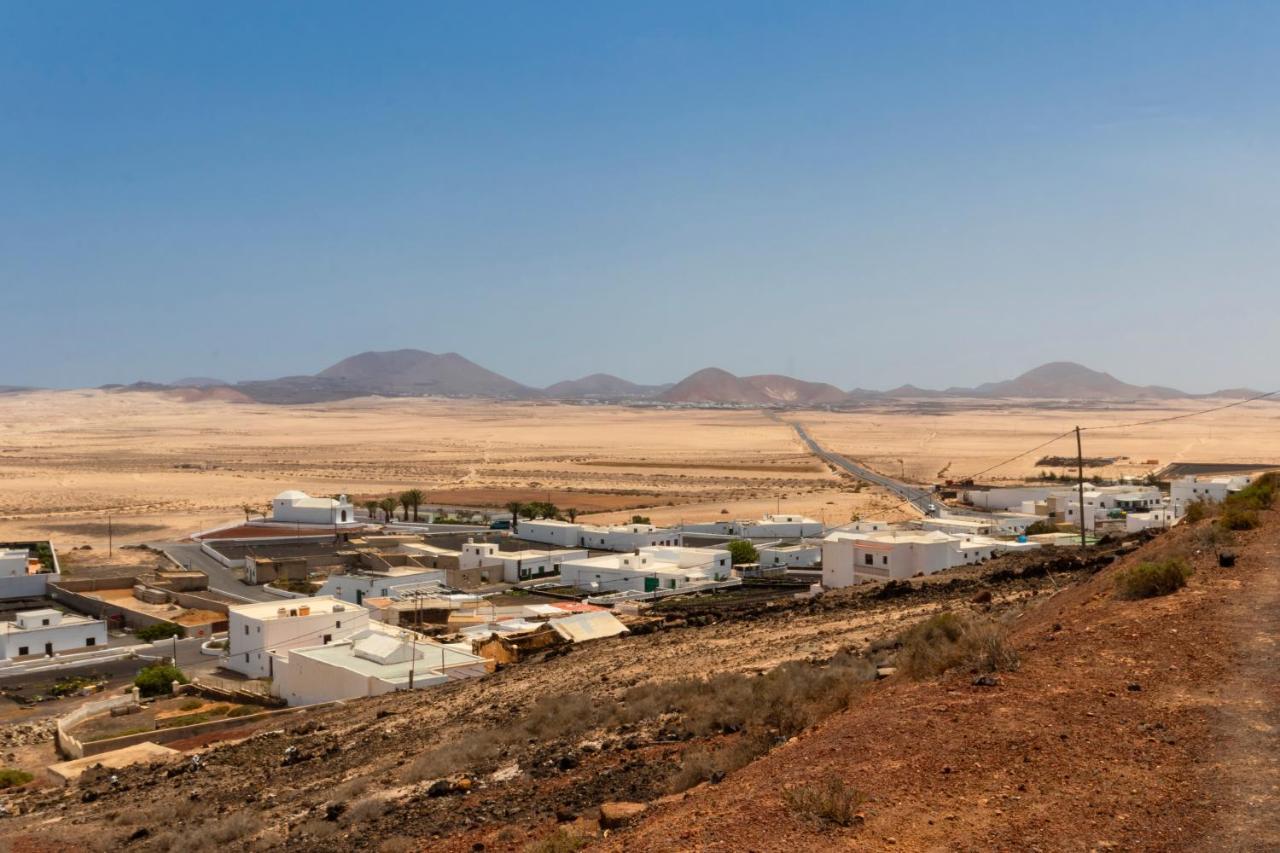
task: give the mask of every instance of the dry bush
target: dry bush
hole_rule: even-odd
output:
[[[422,843],[408,837],[402,836],[396,836],[384,840],[379,844],[378,849],[379,853],[413,853],[425,849]]]
[[[355,801],[342,817],[349,825],[375,819],[385,814],[389,807],[387,801],[379,797],[374,796]]]
[[[411,783],[444,777],[465,769],[477,769],[491,764],[501,749],[499,730],[466,734],[435,749],[422,753],[411,762],[405,773],[405,780]]]
[[[1217,514],[1219,507],[1216,503],[1205,500],[1196,500],[1187,504],[1184,514],[1184,522],[1188,524],[1193,524],[1206,518],[1210,518]]]
[[[669,793],[679,793],[697,785],[740,769],[768,751],[771,744],[768,740],[743,735],[715,747],[692,747],[682,755],[680,768],[668,781]]]
[[[1227,531],[1238,531],[1254,529],[1261,525],[1257,510],[1228,505],[1223,508],[1218,520],[1218,526]]]
[[[790,811],[808,819],[840,826],[850,826],[856,822],[859,808],[866,798],[852,786],[848,786],[839,777],[831,776],[822,783],[812,783],[797,786],[783,790],[783,800]]]
[[[956,668],[985,673],[1016,670],[1019,662],[1017,654],[1008,641],[1006,628],[999,623],[972,613],[947,611],[936,615],[912,627],[902,634],[899,641],[901,647],[895,661],[899,671],[911,678],[933,677]]]
[[[255,833],[260,829],[262,824],[258,815],[247,811],[240,811],[231,814],[217,821],[202,828],[201,832],[216,843],[225,844],[243,839]]]
[[[1116,579],[1117,591],[1122,598],[1143,599],[1171,594],[1184,587],[1193,570],[1182,558],[1170,558],[1156,562],[1144,562],[1117,575]]]
[[[366,791],[370,783],[370,778],[366,776],[358,776],[340,784],[334,789],[330,798],[337,801],[346,802],[352,801]]]
[[[525,846],[524,853],[574,853],[587,845],[588,839],[582,836],[573,834],[562,828],[557,828],[554,832],[542,839]]]

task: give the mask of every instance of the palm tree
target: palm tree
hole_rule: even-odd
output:
[[[518,501],[511,501],[504,506],[512,514],[512,521],[511,528],[513,533],[518,532],[518,517],[523,505]]]
[[[418,522],[418,510],[425,498],[424,493],[420,490],[415,488],[403,492],[399,497],[401,504],[405,507],[406,517],[411,507],[414,522]]]
[[[377,513],[379,509],[379,501],[371,499],[363,502],[363,506],[366,510],[371,521],[376,521]]]
[[[398,504],[397,498],[387,497],[379,501],[378,506],[383,512],[385,517],[385,521],[390,522],[394,517],[394,512]]]
[[[565,514],[568,516],[570,523],[575,522],[578,513],[578,509],[570,507],[565,510]]]

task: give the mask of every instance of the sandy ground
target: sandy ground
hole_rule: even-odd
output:
[[[282,489],[298,488],[317,495],[348,493],[358,500],[421,487],[434,503],[496,506],[512,499],[549,499],[589,520],[612,521],[643,513],[657,523],[754,517],[780,509],[836,523],[860,517],[891,515],[897,501],[837,478],[806,453],[785,419],[802,421],[822,443],[892,474],[927,482],[975,473],[1074,425],[1144,420],[1203,408],[1204,402],[1179,402],[1148,408],[1070,410],[1033,405],[977,403],[909,404],[844,413],[798,412],[775,418],[758,411],[665,410],[553,404],[419,399],[367,399],[294,407],[214,402],[185,403],[150,393],[67,391],[0,396],[0,538],[53,538],[61,550],[88,544],[95,559],[107,543],[107,515],[112,518],[114,545],[173,539],[259,511]],[[1127,460],[1100,473],[1145,473],[1171,461],[1280,462],[1280,404],[1256,403],[1207,416],[1133,430],[1087,433],[1086,454],[1127,456]],[[1038,452],[992,473],[997,478],[1035,473]],[[1064,439],[1042,452],[1071,453],[1075,444]]]
[[[872,409],[852,413],[796,412],[784,417],[804,423],[816,440],[833,450],[858,459],[887,474],[921,482],[957,481],[999,464],[1017,454],[1079,426],[1115,426],[1187,414],[1231,401],[1183,400],[1156,404],[1100,406],[1088,409],[1055,407],[1029,401],[951,403]],[[1262,401],[1205,415],[1138,427],[1083,432],[1083,454],[1094,457],[1122,457],[1115,465],[1089,469],[1087,473],[1105,476],[1144,475],[1172,462],[1251,463],[1273,464],[1280,461],[1280,403]],[[1077,451],[1073,434],[981,476],[981,482],[1010,481],[1061,469],[1035,465],[1043,455],[1074,456]]]

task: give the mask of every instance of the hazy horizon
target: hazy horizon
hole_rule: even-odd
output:
[[[493,8],[329,4],[93,5],[46,3],[0,9],[0,199],[0,275],[6,294],[3,384],[70,388],[205,375],[231,381],[313,373],[361,350],[449,350],[535,388],[600,371],[655,385],[713,364],[738,374],[780,373],[848,388],[969,386],[1013,377],[1046,361],[1075,361],[1128,382],[1204,393],[1233,386],[1276,387],[1280,197],[1280,117],[1270,88],[1280,72],[1280,8],[1270,4],[1080,3],[1068,7],[713,3],[630,7],[558,4]]]

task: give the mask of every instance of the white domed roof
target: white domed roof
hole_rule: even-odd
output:
[[[310,496],[298,490],[286,490],[277,495],[275,500],[305,500]]]

